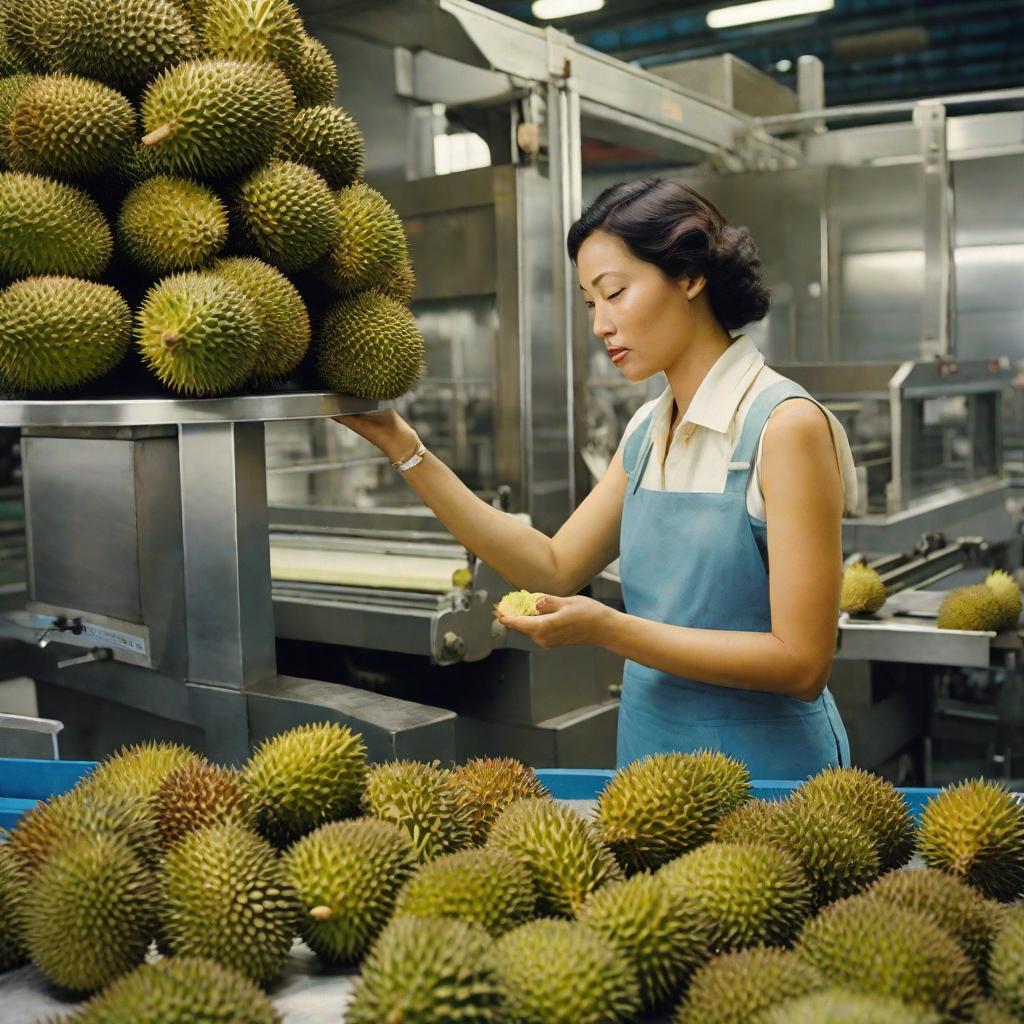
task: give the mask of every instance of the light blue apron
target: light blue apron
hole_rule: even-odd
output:
[[[640,487],[652,450],[653,413],[626,441],[623,460],[629,479],[621,523],[620,572],[627,613],[674,625],[719,630],[771,632],[767,558],[767,523],[748,514],[746,498],[750,469],[765,422],[779,402],[808,393],[792,381],[781,380],[764,389],[752,403],[732,457],[724,493],[667,492]],[[754,779],[801,780],[829,766],[850,764],[847,734],[828,689],[812,703],[769,692],[740,690],[673,676],[628,660],[625,665],[618,732],[617,761],[620,767],[640,757],[657,752],[688,752],[702,748],[717,749],[746,763]]]

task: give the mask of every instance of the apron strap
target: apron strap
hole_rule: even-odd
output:
[[[631,492],[635,494],[644,476],[649,462],[653,447],[654,409],[633,433],[627,441],[623,453],[623,464],[627,474],[630,478]]]
[[[757,447],[768,419],[776,407],[784,401],[796,397],[810,397],[806,390],[794,381],[783,379],[768,386],[755,398],[745,418],[740,438],[733,452],[729,465],[725,491],[746,493],[749,477]]]

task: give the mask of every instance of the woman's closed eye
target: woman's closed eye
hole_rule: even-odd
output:
[[[611,301],[621,294],[625,289],[621,288],[607,296],[607,301]],[[585,304],[588,309],[595,309],[595,303],[589,300],[585,300]]]

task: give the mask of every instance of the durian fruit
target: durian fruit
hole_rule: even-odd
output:
[[[968,1016],[981,993],[974,970],[956,940],[927,916],[868,896],[855,896],[829,906],[803,928],[796,949],[799,954],[829,977],[834,984],[873,995],[889,996],[935,1010],[945,1019],[962,1020]]]
[[[77,188],[36,175],[11,172],[0,174],[0,276],[14,278],[32,275],[66,275],[85,278],[99,277],[107,267],[112,253],[113,241],[107,221],[94,201]]]
[[[203,25],[203,37],[206,49],[212,57],[255,63],[268,62],[286,70],[299,64],[305,51],[305,34],[300,15],[290,0],[210,0]]]
[[[881,872],[904,866],[912,857],[916,841],[916,828],[913,816],[905,799],[892,784],[871,773],[855,767],[827,768],[803,784],[794,792],[793,799],[807,802],[813,808],[844,809],[855,815],[858,823],[870,831],[878,848]]]
[[[975,1006],[971,1020],[971,1024],[1019,1024],[1021,1017],[1014,1014],[1003,1005],[992,1000],[981,1000]]]
[[[118,162],[122,149],[132,141],[135,124],[135,115],[130,103],[123,95],[95,81],[72,75],[51,75],[37,78],[21,87],[7,120],[8,155],[11,166],[23,171],[48,175],[79,176],[99,174]]]
[[[338,723],[321,722],[303,725],[281,733],[264,741],[242,769],[241,783],[257,811],[260,832],[276,844],[285,845],[325,823],[358,815],[366,774],[366,748],[361,735]]]
[[[790,950],[771,948],[755,948],[724,954],[710,961],[697,971],[688,988],[686,998],[672,1018],[672,1024],[745,1024],[758,1019],[764,1012],[798,998],[828,988],[828,982],[825,976]]]
[[[156,928],[157,902],[152,876],[120,838],[109,834],[75,836],[53,852],[28,887],[23,904],[26,943],[32,961],[53,983],[75,991],[94,991],[142,963]]]
[[[150,178],[158,176],[159,172],[151,150],[139,142],[133,142],[122,150],[119,159],[112,169],[112,174],[121,185],[128,189],[132,189]]]
[[[275,66],[226,60],[188,61],[164,72],[150,84],[143,99],[142,116],[145,133],[142,141],[150,149],[158,169],[176,175],[223,178],[257,165],[269,156],[293,111],[293,97],[286,77]]]
[[[37,73],[45,73],[57,69],[59,62],[58,46],[62,29],[63,0],[19,0],[19,2],[8,2],[3,5],[4,36],[8,45],[28,70]]]
[[[485,842],[493,823],[501,812],[517,800],[531,798],[543,798],[549,796],[548,790],[539,780],[534,769],[513,758],[508,757],[474,758],[453,770],[457,798],[468,811],[474,844],[480,845]]]
[[[606,939],[622,958],[631,962],[637,973],[644,1008],[652,1012],[677,999],[690,975],[707,958],[709,946],[702,919],[697,911],[656,877],[643,873],[624,880],[611,882],[593,894],[580,911],[579,920]]]
[[[919,851],[927,864],[960,877],[988,896],[1006,902],[1014,900],[1024,889],[1024,806],[999,784],[977,778],[946,788],[928,802],[920,817]]]
[[[363,964],[362,973],[355,986],[352,1000],[345,1011],[346,1024],[469,1024],[497,1024],[505,1019],[500,1010],[500,991],[491,958],[492,940],[482,928],[464,921],[442,919],[403,917],[392,922],[375,942]]]
[[[281,272],[257,259],[240,257],[218,260],[213,271],[242,292],[251,302],[263,329],[263,337],[251,378],[258,383],[267,383],[283,379],[301,362],[309,347],[311,335],[309,314],[298,290]]]
[[[18,390],[53,391],[73,388],[104,375],[115,367],[125,355],[131,339],[131,311],[122,296],[112,287],[71,277],[30,277],[16,282],[0,294],[0,375]]]
[[[772,821],[781,805],[780,801],[752,799],[722,816],[714,825],[711,836],[714,841],[728,843],[772,843]]]
[[[910,1006],[897,999],[832,988],[791,1001],[766,1013],[756,1024],[942,1024],[939,1015],[920,1006]]]
[[[328,105],[302,107],[297,111],[281,134],[276,154],[280,159],[292,161],[312,168],[319,173],[331,188],[338,189],[350,186],[362,177],[365,170],[365,141],[357,123],[341,108]]]
[[[536,896],[528,869],[508,852],[492,848],[464,850],[441,856],[421,866],[400,891],[394,916],[455,918],[472,922],[486,929],[495,938],[533,917]]]
[[[488,848],[504,849],[523,862],[530,872],[538,897],[538,914],[556,916],[573,916],[580,911],[590,895],[609,882],[622,877],[621,869],[612,854],[601,842],[593,827],[572,809],[552,800],[535,798],[518,801],[502,812],[492,826],[487,844]]]
[[[710,949],[724,952],[759,945],[786,945],[796,936],[811,909],[811,890],[796,861],[786,852],[771,846],[751,844],[730,844],[710,842],[668,863],[659,870],[658,877],[696,908],[707,926]]]
[[[175,391],[189,396],[204,397],[226,393],[238,388],[249,378],[256,364],[263,335],[260,323],[252,304],[240,290],[216,275],[187,272],[163,278],[147,294],[138,315],[136,335],[143,360],[160,381]]]
[[[183,15],[184,14],[197,38],[202,39],[206,10],[205,0],[171,0]]]
[[[33,76],[26,74],[13,74],[9,77],[0,77],[0,171],[6,170],[10,167],[8,139],[6,128],[10,115],[21,89],[33,80]]]
[[[856,563],[846,567],[843,574],[840,610],[856,614],[875,613],[884,605],[887,595],[886,588],[877,571],[862,563]]]
[[[579,922],[552,920],[538,920],[523,925],[502,937],[495,945],[493,959],[502,988],[504,1008],[509,1019],[521,1024],[625,1024],[638,1018],[642,1005],[640,987],[634,966],[608,944],[604,937]]]
[[[1006,630],[1016,629],[1022,610],[1022,598],[1020,589],[1012,576],[1001,570],[995,570],[986,577],[985,583],[993,593],[1001,607],[1003,614],[999,629]]]
[[[667,753],[645,757],[619,770],[599,796],[596,817],[597,830],[627,871],[656,868],[708,840],[718,819],[744,802],[749,796],[750,775],[743,763],[717,752],[701,751],[689,754]]]
[[[308,166],[283,160],[273,160],[257,170],[239,186],[236,201],[238,220],[247,239],[264,259],[286,272],[296,272],[310,267],[324,255],[337,237],[335,208],[331,191],[322,177]]]
[[[439,767],[437,763],[427,764],[410,761],[393,761],[374,765],[367,774],[363,802],[364,812],[382,820],[393,822],[405,829],[412,838],[417,859],[423,861],[469,847],[472,839],[469,816],[457,796],[452,773]]]
[[[338,215],[338,234],[323,268],[325,280],[339,291],[346,293],[357,292],[372,288],[388,289],[400,274],[408,256],[407,242],[401,220],[391,204],[379,193],[362,181],[335,192]]]
[[[185,765],[172,771],[164,777],[155,795],[155,815],[160,841],[166,849],[186,834],[208,825],[231,821],[250,826],[253,816],[235,771],[203,761]]]
[[[375,291],[367,291],[338,303],[329,309],[322,322],[317,345],[317,367],[322,380],[332,390],[365,398],[392,399],[399,397],[415,386],[422,372],[424,357],[424,341],[412,313],[397,301]]]
[[[1024,1018],[1024,908],[1017,907],[1007,913],[994,940],[991,952],[989,978],[993,993],[1003,1005],[1010,1009],[1019,1019]]]
[[[300,928],[303,939],[318,956],[331,963],[348,963],[360,959],[391,918],[397,895],[416,865],[411,839],[404,830],[393,824],[369,818],[329,823],[302,837],[285,854],[283,864],[290,883],[297,893],[302,909]]]
[[[535,616],[540,614],[537,608],[538,599],[544,595],[540,593],[533,593],[526,590],[520,590],[506,593],[495,606],[495,610],[502,615],[517,616]]]
[[[328,105],[333,102],[338,86],[337,68],[331,54],[321,42],[307,34],[303,41],[302,53],[298,61],[285,69],[291,83],[295,96],[296,106],[300,108]]]
[[[5,79],[28,72],[27,66],[7,42],[3,24],[2,17],[0,17],[0,79]]]
[[[171,771],[189,764],[199,764],[202,758],[182,744],[163,742],[148,742],[124,747],[98,765],[85,783],[92,791],[99,789],[152,803],[157,791],[164,779]]]
[[[164,941],[174,955],[204,956],[237,970],[260,984],[280,974],[299,926],[301,907],[297,896],[272,846],[236,822],[212,825],[187,834],[166,853],[161,874],[161,919]]]
[[[157,274],[201,267],[217,255],[227,240],[229,227],[227,209],[213,191],[190,181],[166,176],[156,176],[144,181],[131,191],[123,202],[118,220],[118,236],[125,253],[140,267]]]
[[[956,938],[984,984],[987,975],[992,942],[1002,920],[999,905],[987,899],[960,879],[939,870],[928,868],[904,868],[885,875],[873,883],[866,894],[877,898],[884,904],[901,906],[928,917]]]
[[[130,973],[119,978],[65,1019],[65,1024],[182,1024],[187,1021],[204,1024],[281,1024],[281,1018],[264,992],[238,972],[225,968],[210,960],[192,957],[177,957],[143,964]]]
[[[133,92],[165,69],[198,55],[198,42],[188,20],[170,0],[65,0],[63,24],[59,42],[60,64],[65,71],[95,79],[115,88]]]
[[[938,628],[977,631],[999,631],[1004,615],[1003,609],[992,590],[983,584],[967,586],[954,589],[945,597],[940,606],[936,622]]]
[[[26,879],[21,867],[8,844],[0,843],[0,974],[17,966],[27,960],[22,909],[26,885]]]

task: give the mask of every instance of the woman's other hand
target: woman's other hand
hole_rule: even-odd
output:
[[[378,448],[392,461],[408,458],[417,448],[419,440],[415,432],[393,408],[369,413],[341,415],[333,418]]]
[[[497,618],[505,627],[529,637],[541,648],[576,645],[588,645],[602,646],[610,621],[617,614],[613,609],[593,599],[580,596],[561,597],[543,594],[537,601],[538,616],[513,616],[497,614]]]

